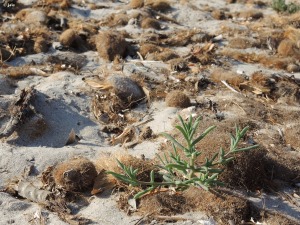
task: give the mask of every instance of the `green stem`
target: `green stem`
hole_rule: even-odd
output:
[[[151,182],[137,181],[140,185],[145,185],[150,186],[148,185],[161,186],[173,185],[176,183],[172,182]]]
[[[194,168],[193,170],[194,167],[196,156],[193,152],[190,159],[190,166],[189,164],[190,170],[188,177],[190,180],[194,175]]]

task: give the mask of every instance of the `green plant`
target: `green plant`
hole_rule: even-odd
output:
[[[133,186],[146,186],[147,188],[136,194],[133,198],[138,198],[147,193],[153,191],[158,188],[165,187],[173,187],[177,190],[183,190],[193,185],[193,186],[200,187],[206,190],[214,186],[223,185],[218,179],[218,177],[224,170],[222,167],[234,159],[233,154],[239,152],[249,150],[258,147],[255,145],[243,148],[238,148],[238,143],[245,135],[249,127],[245,127],[241,131],[237,126],[235,132],[235,136],[231,134],[231,145],[229,151],[225,153],[224,149],[220,147],[220,151],[215,153],[211,158],[205,158],[205,162],[198,164],[196,163],[197,159],[203,152],[196,150],[196,145],[208,134],[216,127],[212,126],[206,129],[201,135],[194,137],[197,129],[201,120],[201,117],[197,118],[194,123],[192,117],[186,122],[179,116],[181,126],[177,125],[176,127],[184,137],[186,143],[183,145],[170,135],[166,133],[161,134],[171,141],[173,148],[173,152],[168,152],[168,158],[166,154],[162,157],[157,154],[158,158],[160,159],[161,165],[157,165],[160,169],[160,174],[163,180],[162,182],[155,181],[155,173],[153,169],[150,174],[150,182],[139,181],[137,178],[138,169],[134,169],[130,166],[126,166],[118,160],[118,163],[125,174],[120,174],[110,171],[107,172],[121,181],[129,184]],[[181,157],[178,150],[183,151],[185,157]]]
[[[272,8],[278,12],[283,12],[294,13],[300,10],[300,6],[295,4],[296,3],[292,3],[292,2],[288,4],[286,4],[285,0],[273,0],[272,3]]]

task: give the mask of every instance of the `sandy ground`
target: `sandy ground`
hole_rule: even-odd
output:
[[[121,145],[111,146],[106,139],[110,136],[100,130],[104,127],[94,117],[91,110],[92,88],[81,79],[96,72],[103,64],[109,67],[113,65],[102,60],[94,50],[79,54],[85,56],[84,65],[80,70],[75,72],[67,71],[56,72],[45,76],[29,76],[25,78],[14,80],[7,79],[5,75],[0,73],[0,99],[8,101],[18,95],[22,89],[32,87],[36,90],[34,103],[35,109],[47,123],[47,128],[42,135],[32,139],[30,135],[34,128],[27,124],[14,134],[0,142],[0,189],[4,188],[7,183],[15,178],[20,178],[26,169],[33,167],[34,169],[28,179],[33,180],[41,174],[47,167],[77,156],[83,156],[94,162],[102,155],[108,153],[120,152],[129,153],[138,157],[143,155],[147,158],[153,158],[158,151],[160,144],[165,141],[162,137],[140,143],[131,148],[125,149]],[[227,22],[213,19],[209,13],[200,9],[204,7],[227,8],[231,13],[252,7],[246,4],[234,4],[228,5],[226,1],[220,0],[205,1],[195,0],[183,5],[176,1],[172,1],[172,11],[166,15],[176,20],[180,25],[162,22],[167,28],[160,32],[167,34],[178,29],[199,29],[216,36],[221,34],[221,27]],[[0,192],[0,224],[42,224],[42,218],[47,218],[46,224],[61,225],[66,224],[55,213],[48,211],[38,204],[25,200],[15,198],[4,192]],[[130,216],[117,208],[118,193],[111,194],[105,193],[101,195],[88,197],[89,204],[82,207],[74,205],[73,209],[76,214],[92,220],[94,224],[135,224],[141,217],[136,215]],[[173,121],[180,109],[166,106],[165,101],[154,101],[148,109],[145,104],[131,110],[137,115],[150,116],[153,120],[147,123],[155,134],[162,132],[170,132],[173,128]],[[72,5],[70,12],[72,16],[83,20],[92,19],[99,20],[114,12],[119,13],[127,2],[123,1],[114,2],[102,0],[93,2],[99,5],[105,5],[110,7],[91,10],[90,8],[76,4]],[[258,197],[250,197],[249,200],[259,207],[280,212],[300,220],[300,209],[277,196],[265,194]],[[145,61],[144,65],[151,70],[139,66],[134,59],[128,57],[125,62],[123,71],[125,75],[131,76],[132,68],[143,72],[148,76],[156,79],[160,82],[164,82],[168,78],[158,72],[158,68],[168,68],[168,65],[162,62]],[[54,42],[48,52],[17,57],[7,64],[17,66],[25,65],[33,61],[38,64],[50,55],[60,54],[60,50],[54,49]],[[265,73],[286,73],[279,70],[268,69],[258,64],[236,63],[231,67],[233,71],[249,75],[254,71],[264,70]],[[204,214],[196,212],[182,215],[187,220],[175,224],[216,224]],[[72,128],[80,139],[78,143],[66,146],[65,145]],[[129,24],[118,29],[132,33],[141,34],[142,30],[134,25]],[[190,50],[190,45],[177,49],[183,55]],[[277,13],[270,8],[265,8],[264,15]],[[29,6],[36,1],[19,1]],[[300,79],[300,73],[294,73],[294,76]],[[1,125],[5,124],[8,119],[2,119]],[[135,9],[129,9],[127,13],[134,13]],[[201,97],[206,97],[205,93],[201,93]],[[220,45],[226,45],[226,40]],[[158,224],[154,220],[152,224]]]

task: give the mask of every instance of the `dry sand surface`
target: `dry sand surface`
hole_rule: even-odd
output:
[[[289,14],[277,12],[271,8],[271,0],[210,0],[177,0],[42,0],[1,0],[0,10],[0,225],[13,224],[49,224],[53,225],[72,224],[231,224],[300,224],[300,46],[300,13]],[[202,116],[201,131],[214,124],[218,127],[196,146],[204,152],[203,156],[210,157],[222,147],[228,150],[230,134],[236,125],[250,128],[241,145],[259,144],[260,148],[235,155],[235,160],[226,166],[220,178],[226,185],[211,192],[206,192],[197,188],[191,188],[183,192],[171,190],[146,196],[136,202],[132,198],[142,187],[132,188],[104,174],[106,170],[120,171],[115,163],[117,158],[148,173],[157,161],[156,154],[161,154],[171,150],[171,144],[159,134],[166,131],[182,142],[182,138],[173,126],[178,124],[177,113],[184,118]]]

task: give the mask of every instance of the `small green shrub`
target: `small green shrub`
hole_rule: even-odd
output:
[[[196,144],[199,142],[216,127],[212,126],[206,129],[202,134],[197,137],[194,136],[201,120],[200,116],[194,123],[192,117],[189,118],[188,122],[183,121],[182,117],[179,116],[181,126],[175,126],[183,136],[185,140],[185,146],[180,143],[170,135],[166,133],[161,134],[171,141],[173,148],[173,152],[168,152],[169,156],[165,155],[162,157],[157,154],[158,158],[160,159],[161,165],[157,165],[160,169],[160,174],[163,180],[162,182],[155,181],[155,175],[153,169],[150,174],[150,182],[139,181],[137,178],[138,169],[134,169],[131,166],[127,167],[119,161],[117,162],[125,174],[120,174],[110,171],[107,172],[121,181],[129,184],[133,186],[146,186],[146,189],[136,194],[133,198],[138,198],[149,192],[162,187],[173,187],[177,190],[182,190],[186,189],[190,186],[200,187],[206,190],[214,186],[223,185],[223,182],[218,181],[218,177],[224,170],[222,167],[234,159],[233,154],[238,152],[245,151],[258,147],[258,145],[255,145],[243,148],[238,148],[238,143],[245,135],[249,127],[245,127],[241,131],[237,126],[235,132],[235,136],[231,134],[231,145],[229,151],[225,152],[223,147],[210,158],[206,158],[204,163],[196,164],[196,159],[203,153],[196,149]],[[183,159],[177,151],[183,151],[186,159]]]
[[[292,13],[294,13],[300,10],[300,6],[295,4],[296,3],[292,3],[286,4],[285,0],[273,0],[272,3],[272,8],[278,12],[287,12],[291,14]]]

